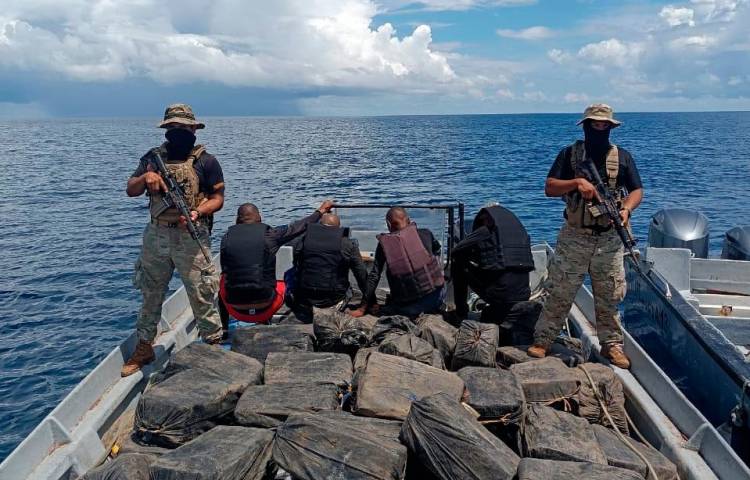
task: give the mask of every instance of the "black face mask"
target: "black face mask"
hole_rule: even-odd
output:
[[[610,128],[606,130],[598,130],[593,128],[590,122],[584,122],[585,147],[589,157],[596,161],[600,161],[604,158],[608,151],[610,146],[609,140]]]
[[[181,160],[186,159],[188,155],[192,150],[195,144],[196,136],[188,130],[177,128],[168,130],[165,134],[165,136],[168,141],[166,147],[168,155],[168,159],[173,160]]]

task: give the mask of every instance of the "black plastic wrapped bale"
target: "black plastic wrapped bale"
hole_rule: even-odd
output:
[[[638,473],[643,478],[649,478],[647,474],[648,469],[645,463],[623,441],[612,429],[599,425],[592,425],[595,434],[609,465],[627,469]],[[625,438],[646,458],[654,469],[659,480],[679,480],[676,466],[658,451],[629,437]]]
[[[314,335],[312,331],[312,325],[261,325],[233,330],[231,338],[231,350],[254,358],[264,363],[269,352],[314,351]]]
[[[167,452],[171,451],[171,449],[157,446],[140,443],[136,433],[131,431],[118,442],[119,448],[119,455],[131,454],[132,453],[153,455],[156,456],[161,455]]]
[[[377,322],[377,318],[370,315],[356,318],[339,311],[335,308],[320,309],[314,308],[313,326],[319,350],[329,352],[346,353],[353,356],[358,349],[369,344],[373,328]]]
[[[438,393],[445,393],[458,402],[464,391],[464,381],[454,373],[435,368],[412,360],[373,351],[367,359],[366,367],[361,371],[358,377],[356,408],[355,413],[366,416],[401,419],[405,418],[413,401]]]
[[[274,435],[270,430],[233,426],[218,426],[200,437],[164,455],[151,465],[151,480],[262,480],[266,478],[273,478],[276,468],[271,460]]]
[[[276,384],[252,386],[247,389],[238,402],[234,414],[236,421],[241,425],[271,428],[277,426],[283,422],[289,414],[303,412],[314,412],[322,410],[336,410],[340,407],[337,397],[338,387],[334,384],[293,383],[289,384]]]
[[[466,320],[462,322],[457,334],[456,345],[452,359],[452,369],[457,370],[465,366],[471,366],[496,367],[496,354],[499,336],[499,329],[497,325],[493,324],[487,324],[469,320]]]
[[[559,461],[530,458],[522,458],[518,468],[518,480],[573,480],[577,479],[586,480],[643,480],[632,471],[620,468],[586,462]]]
[[[350,385],[352,378],[352,362],[349,356],[341,353],[321,352],[271,352],[267,357],[264,370],[264,384],[291,383],[298,383],[302,381],[309,383],[332,383],[342,387]]]
[[[598,463],[603,465],[607,464],[606,458],[598,443],[592,427],[585,419],[541,405],[533,405],[527,410],[522,436],[523,443],[526,456],[551,460],[559,460]]]
[[[373,435],[365,425],[361,427],[353,421],[342,422],[340,418],[332,415],[308,414],[291,415],[277,430],[273,450],[273,458],[282,469],[292,474],[295,479],[306,480],[328,479],[397,480],[403,479],[407,460],[407,449],[396,440]]]
[[[224,417],[229,416],[234,409],[241,394],[248,385],[229,382],[223,378],[197,369],[187,369],[148,387],[138,401],[135,416],[135,432],[139,440],[143,442],[172,448],[184,444],[215,426]]]
[[[505,418],[509,423],[519,421],[522,416],[525,406],[524,394],[520,383],[512,372],[495,368],[477,367],[464,367],[456,373],[463,379],[466,389],[464,401],[480,414],[480,419],[498,419]]]
[[[431,314],[422,314],[416,320],[418,331],[417,335],[429,343],[435,348],[439,350],[446,364],[449,365],[455,348],[458,329],[444,320],[441,315]]]
[[[403,335],[390,335],[380,344],[378,351],[386,354],[398,356],[420,362],[437,368],[444,369],[445,367],[441,353],[426,341],[412,334],[405,334]]]
[[[363,369],[366,365],[367,359],[372,352],[378,351],[378,347],[377,346],[373,347],[369,347],[365,348],[359,350],[355,356],[353,364],[354,371],[356,373]]]
[[[615,427],[627,435],[629,432],[625,407],[625,398],[621,381],[610,367],[601,364],[585,363],[575,370],[578,375],[581,386],[576,396],[579,416],[585,418],[591,423]],[[603,400],[616,426],[611,426],[595,395],[591,382],[585,374],[583,368],[588,372],[597,387],[600,396]]]
[[[315,415],[329,417],[337,423],[347,429],[352,428],[364,433],[369,437],[377,437],[387,441],[392,441],[399,442],[399,438],[402,422],[398,420],[385,419],[379,418],[358,416],[350,413],[338,410],[340,411],[324,411],[316,412]]]
[[[402,427],[401,440],[417,457],[422,464],[441,480],[466,479],[509,480],[515,477],[519,458],[512,450],[480,424],[468,410],[458,401],[446,394],[436,394],[422,399],[414,403]]]
[[[392,316],[385,316],[378,319],[372,331],[371,346],[378,345],[388,336],[393,335],[401,335],[411,333],[416,334],[418,330],[415,324],[407,317],[398,315]]]
[[[571,398],[579,391],[579,380],[575,371],[567,367],[559,358],[547,357],[546,358],[513,365],[509,368],[521,382],[527,402],[536,402],[547,403]]]
[[[121,454],[113,460],[105,463],[87,472],[78,480],[149,480],[149,467],[158,457],[146,454],[134,453],[128,454]]]
[[[515,364],[528,362],[537,360],[536,358],[529,356],[526,352],[530,345],[518,345],[516,346],[502,346],[497,349],[497,363],[504,367],[509,368]],[[584,359],[582,355],[558,343],[553,343],[550,348],[550,352],[546,356],[559,359],[567,366],[574,367],[584,362]]]
[[[167,366],[160,375],[168,377],[180,371],[193,368],[209,372],[230,381],[242,383],[247,385],[258,384],[262,382],[263,366],[258,360],[238,353],[224,350],[218,346],[209,345],[204,343],[192,343],[176,353],[171,357]]]

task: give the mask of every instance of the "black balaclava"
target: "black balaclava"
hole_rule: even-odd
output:
[[[166,147],[169,160],[185,160],[195,145],[196,137],[190,130],[179,128],[168,129],[165,135],[167,140]]]
[[[602,162],[604,159],[610,147],[609,138],[611,127],[605,130],[598,130],[592,127],[590,120],[586,120],[583,125],[583,128],[585,136],[585,145],[586,151],[589,157],[596,162]]]

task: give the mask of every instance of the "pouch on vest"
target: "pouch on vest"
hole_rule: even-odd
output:
[[[600,206],[584,199],[577,190],[565,195],[566,206],[565,213],[566,220],[569,225],[576,228],[588,228],[597,230],[608,229],[610,225],[610,221]],[[622,190],[617,188],[617,178],[619,171],[619,152],[617,146],[613,144],[608,151],[605,162],[607,187],[612,192],[613,196],[619,204],[623,197]],[[583,172],[583,163],[586,158],[585,142],[578,141],[571,146],[570,162],[576,178],[588,178]]]
[[[207,199],[205,194],[200,191],[200,182],[195,167],[195,163],[206,150],[202,145],[196,145],[188,156],[186,160],[181,162],[163,162],[181,189],[189,209],[193,210]],[[167,195],[160,192],[150,194],[149,210],[152,218],[174,223],[178,222],[180,214]],[[166,149],[163,145],[152,150],[151,155],[160,155],[166,159]],[[153,170],[158,172],[158,168]]]

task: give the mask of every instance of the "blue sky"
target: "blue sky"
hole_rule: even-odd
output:
[[[619,111],[749,110],[750,98],[750,0],[613,1],[603,0],[426,0],[418,3],[398,0],[138,0],[4,0],[0,20],[0,118],[64,116],[148,116],[172,101],[190,102],[204,115],[351,115],[548,112],[576,112],[595,100],[610,103]]]

